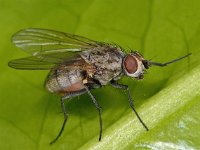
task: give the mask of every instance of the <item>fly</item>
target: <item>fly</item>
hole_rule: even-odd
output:
[[[100,88],[110,83],[113,87],[128,91],[127,92],[130,106],[142,125],[147,131],[149,130],[147,126],[140,117],[135,108],[128,85],[119,84],[117,81],[123,76],[127,76],[138,80],[143,79],[145,70],[152,66],[158,66],[163,67],[187,57],[192,54],[191,53],[184,56],[165,63],[159,63],[144,59],[142,55],[135,51],[126,54],[121,47],[109,43],[99,42],[80,36],[46,29],[32,28],[28,28],[20,31],[13,35],[12,42],[18,47],[31,55],[28,57],[12,60],[7,64],[11,67],[16,69],[35,70],[50,70],[45,82],[45,86],[48,91],[52,93],[56,93],[61,95],[61,108],[65,118],[60,131],[53,141],[49,144],[56,142],[61,135],[63,131],[68,118],[65,102],[72,98],[86,93],[89,95],[97,110],[99,115],[100,130],[99,137],[100,142],[102,135],[102,127],[101,108],[98,102],[90,91],[93,89]]]

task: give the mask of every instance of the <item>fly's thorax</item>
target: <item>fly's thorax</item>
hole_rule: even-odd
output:
[[[47,77],[45,84],[46,89],[50,92],[55,93],[65,93],[74,91],[78,91],[84,88],[84,84],[83,82],[84,76],[83,71],[79,70],[80,69],[71,70],[67,70],[62,67],[63,68],[60,68],[52,69]]]
[[[128,54],[124,57],[122,67],[123,65],[123,68],[125,75],[136,78],[137,79],[143,79],[144,72],[145,66],[143,64],[143,60],[144,60],[142,56],[142,55],[137,52],[133,52],[133,53]]]
[[[99,81],[102,84],[100,85],[105,85],[113,79],[114,79],[120,76],[122,71],[122,67],[121,66],[124,55],[122,51],[119,48],[110,46],[105,46],[107,47],[98,47],[89,51],[85,51],[80,54],[83,59],[89,64],[92,64],[96,69],[96,71],[94,72],[92,77]]]

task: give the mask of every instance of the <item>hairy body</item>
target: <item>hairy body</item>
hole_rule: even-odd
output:
[[[12,68],[25,70],[42,70],[51,69],[45,81],[45,86],[49,92],[61,94],[61,106],[64,116],[63,124],[59,133],[56,137],[50,144],[54,143],[59,138],[63,131],[68,118],[67,109],[66,111],[65,103],[69,98],[76,97],[87,92],[98,111],[100,127],[99,141],[101,140],[102,132],[101,106],[89,90],[101,87],[110,83],[113,87],[126,90],[128,95],[128,99],[130,106],[144,128],[148,131],[148,127],[144,123],[135,109],[130,91],[127,85],[117,83],[117,80],[121,78],[124,75],[138,80],[144,78],[144,71],[153,65],[163,67],[187,57],[192,54],[188,54],[184,56],[165,63],[152,62],[144,59],[142,55],[135,51],[130,53],[126,53],[118,46],[102,42],[98,42],[81,36],[61,32],[53,30],[34,28],[27,29],[21,30],[12,36],[12,41],[15,45],[31,55],[27,57],[13,60],[12,60],[7,64]]]
[[[117,80],[122,76],[123,72],[122,67],[122,63],[124,55],[120,49],[116,47],[110,46],[105,46],[103,49],[98,47],[94,49],[86,51],[81,52],[77,57],[71,60],[69,60],[60,64],[51,70],[49,74],[45,83],[45,85],[48,91],[53,93],[57,92],[58,93],[64,93],[76,91],[84,89],[84,85],[86,84],[90,87],[94,87],[96,85],[94,84],[104,85],[108,84],[111,80]]]

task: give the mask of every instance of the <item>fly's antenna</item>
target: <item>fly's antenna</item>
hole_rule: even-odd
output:
[[[185,58],[191,55],[193,53],[190,53],[186,55],[176,59],[172,60],[168,62],[163,63],[148,61],[149,60],[144,60],[142,61],[146,69],[147,69],[151,66],[155,66],[164,67],[172,63],[176,62]]]

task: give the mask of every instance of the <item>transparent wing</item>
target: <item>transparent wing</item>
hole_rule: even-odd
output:
[[[8,64],[8,66],[16,69],[29,70],[44,70],[53,68],[56,65],[62,63],[64,63],[76,61],[80,59],[81,58],[77,56],[73,53],[74,54],[66,53],[57,53],[53,54],[44,55],[33,56],[17,59],[11,60]]]
[[[16,69],[27,70],[44,70],[49,69],[55,66],[55,64],[42,61],[40,61],[42,60],[38,58],[33,56],[29,56],[31,57],[27,57],[18,59],[11,60],[8,64],[8,66]]]
[[[43,55],[45,55],[51,53],[75,52],[78,52],[94,48],[94,47],[99,46],[100,43],[83,37],[71,34],[56,31],[47,29],[32,28],[28,28],[20,31],[15,34],[12,38],[12,42],[18,47],[19,47],[26,52],[34,56]]]

